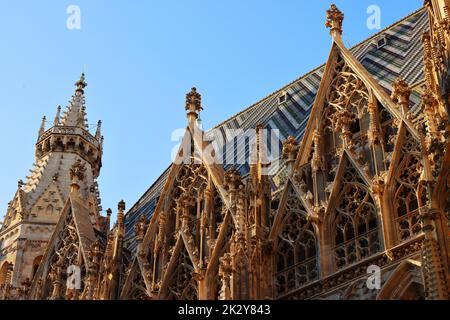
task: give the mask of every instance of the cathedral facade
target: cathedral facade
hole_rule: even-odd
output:
[[[67,111],[61,116],[59,107],[52,127],[46,131],[43,119],[36,146],[36,164],[26,183],[20,182],[0,230],[0,299],[173,300],[328,299],[358,300],[415,299],[448,300],[450,291],[450,115],[450,0],[427,0],[422,8],[351,49],[346,48],[342,40],[344,14],[333,4],[326,13],[326,27],[330,29],[332,44],[327,62],[209,131],[203,131],[200,124],[201,96],[194,87],[186,96],[187,127],[179,152],[171,165],[126,214],[124,201],[119,202],[116,224],[110,226],[111,209],[102,217],[96,177],[100,174],[102,154],[101,122],[94,136],[87,130],[84,100],[85,79],[83,74]]]

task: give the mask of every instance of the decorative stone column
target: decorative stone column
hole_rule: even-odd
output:
[[[409,108],[411,89],[410,89],[408,84],[401,78],[397,78],[393,84],[391,97],[395,103],[396,101],[399,106],[401,111],[404,116],[409,117]]]
[[[299,149],[299,146],[297,142],[293,136],[290,136],[283,142],[282,157],[285,161],[285,163],[287,168],[288,174],[292,174]]]
[[[231,261],[231,257],[229,253],[226,253],[221,259],[220,257],[219,274],[220,279],[221,283],[221,286],[219,300],[230,300],[232,299],[231,288],[231,280],[232,270]]]
[[[447,273],[442,262],[440,245],[435,233],[435,221],[440,212],[429,208],[420,208],[420,217],[422,224],[422,229],[425,234],[425,239],[423,240],[422,253],[422,269],[424,277],[426,298],[429,300],[448,300],[449,298],[447,280]]]

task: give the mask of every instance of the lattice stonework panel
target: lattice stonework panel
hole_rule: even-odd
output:
[[[379,226],[378,215],[376,206],[369,190],[361,183],[356,169],[347,162],[344,177],[344,181],[334,211],[334,217],[333,230],[335,267],[339,269],[357,262],[366,258],[380,251],[382,247]]]
[[[171,284],[168,289],[169,290],[168,299],[171,300],[198,300],[198,286],[196,281],[193,277],[194,268],[185,247],[180,253],[178,260],[177,266],[174,272],[172,277]]]
[[[421,154],[419,142],[412,137],[407,131],[402,147],[402,156],[395,175],[395,182],[394,205],[396,216],[396,222],[398,241],[404,241],[416,235],[421,232],[421,227],[419,219],[419,211],[420,203],[426,205],[425,193],[421,197],[418,193],[418,185],[422,171]]]
[[[132,287],[129,295],[126,299],[135,300],[149,300],[149,296],[148,296],[145,283],[141,273],[140,270],[137,270],[134,275],[134,277],[131,285]]]
[[[289,193],[285,211],[285,217],[282,225],[282,229],[278,237],[278,242],[276,258],[276,266],[275,283],[277,296],[283,295],[299,288],[312,281],[318,279],[319,274],[317,256],[317,239],[312,225],[307,220],[307,214],[296,193],[292,187],[289,187]]]
[[[367,132],[369,120],[368,104],[369,96],[367,87],[357,76],[345,62],[342,58],[338,57],[338,61],[334,68],[334,79],[329,87],[329,91],[326,97],[326,104],[321,119],[321,130],[324,135],[324,150],[327,163],[336,163],[336,154],[335,150],[342,147],[344,143],[354,146],[355,152],[359,153],[362,162],[366,162],[370,160],[370,153],[366,152],[365,148],[367,145]]]
[[[49,261],[50,261],[49,270],[44,290],[45,295],[53,299],[59,299],[63,298],[69,293],[66,287],[69,267],[76,266],[80,268],[81,272],[81,278],[83,280],[85,273],[83,257],[80,250],[80,243],[75,224],[72,215],[67,215],[65,226],[62,233],[60,235],[60,239],[56,247],[56,249],[52,254]],[[81,281],[81,287],[79,292],[83,292],[84,281]]]

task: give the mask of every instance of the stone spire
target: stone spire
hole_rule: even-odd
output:
[[[95,135],[96,139],[100,141],[102,136],[101,135],[101,128],[102,122],[100,119],[97,124],[97,128],[96,133]]]
[[[108,234],[110,230],[110,224],[112,212],[112,210],[113,209],[109,208],[106,211],[106,220],[105,227]]]
[[[83,72],[80,78],[75,84],[76,88],[75,93],[72,98],[66,111],[65,112],[61,121],[61,125],[64,126],[78,127],[84,129],[88,129],[87,121],[86,120],[85,105],[84,88],[88,85],[85,81],[85,76]]]
[[[55,116],[53,125],[56,126],[58,126],[60,123],[60,121],[61,107],[62,106],[58,105],[56,114]]]
[[[332,36],[334,38],[341,35],[343,31],[342,26],[344,18],[344,14],[339,10],[335,4],[332,4],[329,10],[327,10],[326,19],[326,24],[325,24],[327,28],[330,28],[330,33]]]
[[[32,279],[34,267],[32,263],[35,257],[44,254],[46,241],[50,240],[66,202],[69,197],[80,200],[88,205],[91,221],[96,220],[101,210],[101,200],[96,186],[102,163],[102,138],[99,128],[96,136],[88,131],[85,115],[84,92],[86,85],[84,73],[76,84],[75,93],[64,115],[61,114],[61,107],[57,107],[55,118],[51,119],[50,128],[46,128],[46,117],[42,119],[38,138],[35,147],[35,161],[24,185],[21,181],[20,186],[7,210],[7,216],[13,216],[14,211],[19,213],[17,221],[11,224],[3,224],[2,232],[9,237],[13,236],[20,240],[11,243],[11,251],[0,257],[0,266],[3,261],[10,261],[15,265],[12,280],[13,287],[19,287],[28,278]],[[28,241],[41,244],[37,247],[23,246]],[[29,232],[30,228],[37,231]]]
[[[123,235],[124,231],[124,214],[126,205],[124,201],[122,199],[118,204],[118,205],[117,224],[119,232]]]
[[[41,124],[38,135],[39,138],[44,134],[45,130],[46,117],[44,115],[41,122]]]

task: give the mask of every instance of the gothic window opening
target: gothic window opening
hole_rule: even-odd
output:
[[[46,278],[44,290],[44,296],[48,296],[52,299],[60,299],[73,297],[74,292],[81,293],[84,289],[84,279],[86,272],[84,262],[76,227],[72,217],[69,213],[66,220],[64,230],[60,236],[60,240],[55,250],[50,258],[50,266]],[[76,269],[74,268],[78,268],[81,281],[79,289],[74,289],[67,287],[67,280],[70,275],[68,271]]]
[[[148,296],[145,283],[143,278],[140,272],[136,271],[132,283],[131,293],[130,291],[129,298],[132,300],[149,300],[149,296]]]
[[[0,269],[0,289],[1,287],[1,286],[5,285],[6,279],[7,281],[7,276],[8,272],[9,262],[5,261]]]
[[[334,250],[333,248],[335,265],[336,269],[340,269],[369,257],[383,249],[381,241],[378,214],[374,201],[370,193],[365,186],[358,182],[357,174],[355,169],[347,166],[347,171],[344,177],[344,181],[351,181],[343,184],[334,213],[333,230]]]
[[[276,258],[276,272],[275,276],[276,286],[276,295],[281,296],[300,288],[313,281],[318,279],[319,273],[317,254],[318,254],[317,241],[314,229],[311,223],[307,219],[307,215],[306,211],[301,204],[294,189],[290,187],[288,198],[286,205],[286,216],[283,222],[282,229],[279,235]]]
[[[394,209],[396,213],[396,221],[398,241],[404,241],[420,233],[421,231],[421,226],[419,218],[419,209],[420,205],[426,205],[427,202],[425,194],[422,190],[418,190],[419,181],[423,170],[422,164],[420,158],[420,148],[417,141],[407,132],[402,148],[402,157],[395,175]]]
[[[172,277],[171,284],[168,289],[168,293],[167,300],[198,300],[198,286],[196,281],[193,277],[194,268],[188,254],[186,249],[184,247],[180,253],[177,265]]]
[[[329,86],[328,92],[325,98],[325,103],[324,110],[321,116],[322,151],[324,152],[325,167],[328,172],[327,177],[327,181],[333,181],[336,172],[331,168],[337,168],[339,160],[336,150],[340,150],[343,148],[350,148],[355,154],[356,160],[362,165],[366,165],[368,170],[374,170],[370,167],[372,156],[371,150],[368,145],[368,131],[370,123],[370,114],[368,110],[369,98],[369,93],[368,89],[364,83],[353,71],[346,63],[342,57],[338,55],[337,60],[333,72],[333,79]]]
[[[71,139],[67,142],[66,149],[69,150],[75,150],[75,141],[72,139]]]

